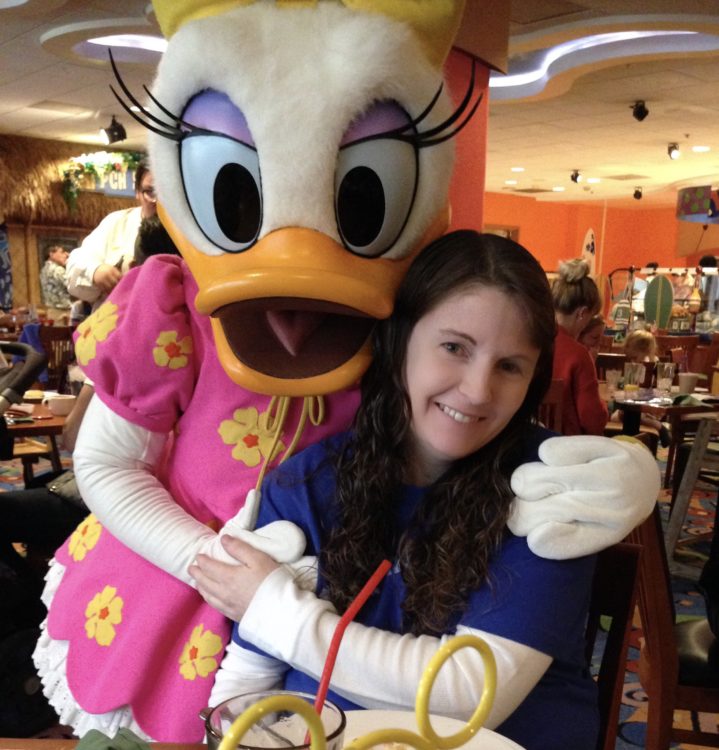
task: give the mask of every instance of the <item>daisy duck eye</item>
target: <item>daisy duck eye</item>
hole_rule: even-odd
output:
[[[369,257],[375,257],[388,252],[400,236],[411,212],[418,183],[418,151],[412,139],[395,137],[399,133],[405,133],[413,126],[409,115],[396,102],[378,102],[351,124],[343,139],[337,161],[335,177],[335,211],[338,230],[344,246],[353,253]]]
[[[252,246],[256,240],[262,223],[262,195],[258,155],[243,113],[223,94],[209,91],[198,95],[190,102],[183,114],[182,121],[190,127],[180,141],[180,162],[183,184],[188,203],[198,227],[213,244],[228,252],[240,252]]]

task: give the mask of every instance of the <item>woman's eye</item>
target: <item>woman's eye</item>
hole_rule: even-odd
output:
[[[258,156],[254,149],[234,139],[220,135],[188,135],[182,142],[180,159],[184,188],[191,211],[200,229],[211,242],[223,250],[230,252],[239,252],[247,249],[255,243],[260,230],[262,219],[262,198]]]
[[[462,348],[459,344],[451,342],[447,342],[443,344],[444,349],[452,354],[458,354],[462,352]]]
[[[522,371],[519,365],[513,362],[503,362],[500,367],[506,372],[511,374],[518,373],[518,375]]]
[[[379,138],[359,142],[343,147],[339,153],[335,179],[335,207],[338,230],[344,244],[351,252],[372,258],[386,253],[399,238],[410,214],[416,191],[418,175],[418,164],[416,150],[411,144],[392,138]]]

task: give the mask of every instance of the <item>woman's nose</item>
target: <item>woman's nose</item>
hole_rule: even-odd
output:
[[[461,381],[459,387],[460,392],[471,404],[479,404],[491,401],[492,388],[491,375],[486,368],[479,366],[467,368]]]

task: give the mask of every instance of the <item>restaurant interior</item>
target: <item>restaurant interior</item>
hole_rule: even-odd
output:
[[[445,67],[451,95],[458,102],[467,86],[467,51],[483,50],[483,98],[473,118],[456,139],[457,156],[450,188],[451,228],[470,228],[507,237],[525,245],[553,281],[562,260],[585,258],[599,289],[604,326],[594,354],[600,395],[618,415],[603,434],[636,437],[651,450],[663,477],[656,511],[621,543],[604,552],[594,588],[587,643],[592,669],[600,685],[602,749],[719,747],[719,650],[709,629],[711,613],[697,584],[712,545],[719,471],[719,305],[719,127],[719,4],[706,0],[467,0],[467,14],[482,18],[482,28],[464,26]],[[137,0],[0,0],[0,308],[0,340],[33,342],[47,353],[48,366],[7,413],[15,444],[5,461],[26,485],[44,471],[71,468],[73,459],[61,440],[67,405],[49,405],[51,395],[78,394],[70,319],[50,316],[39,278],[50,248],[59,245],[71,251],[111,212],[137,205],[131,176],[147,149],[147,131],[119,102],[109,87],[117,85],[107,55],[111,49],[125,85],[137,93],[150,86],[166,45],[150,2]],[[0,737],[0,750],[71,750],[76,744],[66,729],[50,722],[49,730]],[[657,355],[636,376],[622,344],[630,330],[646,327],[654,333]],[[542,422],[561,433],[564,390],[555,382],[542,405]],[[518,747],[487,731],[485,750]],[[666,445],[658,428],[645,426],[646,415],[667,427]],[[661,365],[671,364],[669,381],[660,386]]]

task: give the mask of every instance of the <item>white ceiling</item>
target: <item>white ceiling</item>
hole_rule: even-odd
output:
[[[487,191],[535,195],[540,200],[611,200],[639,207],[631,197],[635,187],[643,187],[642,206],[674,204],[678,187],[709,184],[719,187],[719,0],[524,0],[511,0],[510,74],[532,53],[563,41],[602,31],[625,29],[683,29],[699,32],[707,42],[704,51],[638,54],[646,43],[634,43],[612,59],[602,59],[605,51],[559,64],[567,69],[551,78],[547,88],[529,98],[499,100],[497,93],[490,93]],[[106,62],[89,60],[72,49],[85,38],[123,29],[158,33],[147,1],[141,0],[0,0],[0,133],[66,140],[101,147],[98,129],[108,124],[112,114],[119,115],[129,134],[121,148],[144,148],[144,130],[121,111],[108,87],[113,77]],[[149,55],[146,64],[122,63],[123,77],[135,93],[151,81],[157,56]],[[643,98],[650,114],[640,123],[631,116],[631,104]],[[573,169],[602,180],[597,185],[574,184],[569,177]],[[673,162],[665,153],[669,142],[679,142],[683,157]],[[710,146],[709,153],[692,154],[691,145]],[[554,185],[566,188],[563,193],[551,192]],[[520,166],[526,171],[514,174],[509,169]],[[507,179],[517,179],[517,186],[505,185]]]

